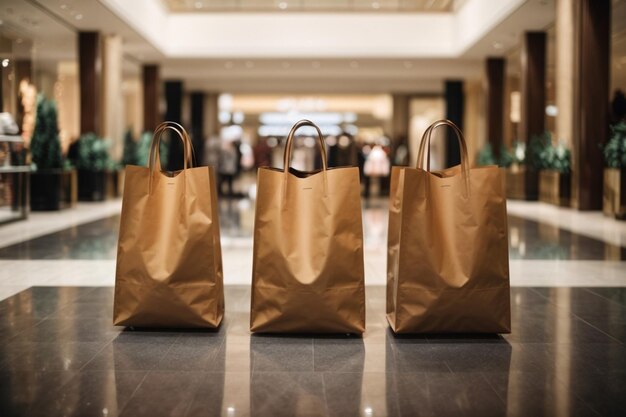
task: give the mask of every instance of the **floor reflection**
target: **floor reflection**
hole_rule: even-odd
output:
[[[226,287],[226,317],[218,331],[132,330],[111,326],[112,288],[32,288],[0,303],[0,382],[0,408],[4,415],[66,415],[147,416],[164,415],[283,416],[316,415],[324,416],[491,415],[621,415],[626,401],[623,395],[626,371],[626,351],[623,346],[626,323],[626,288],[512,288],[512,333],[508,335],[443,335],[393,336],[384,319],[384,287],[367,287],[368,327],[363,337],[304,335],[252,335],[248,332],[250,292],[249,287]]]
[[[626,248],[614,245],[595,239],[567,231],[548,224],[509,215],[508,219],[509,235],[509,249],[511,259],[575,260],[626,260]]]
[[[574,233],[546,224],[509,215],[509,246],[511,259],[580,260],[626,260],[626,248],[614,245]],[[64,230],[0,249],[0,259],[115,259],[119,221],[119,216],[111,217]],[[222,238],[230,241],[237,240],[245,247],[251,247],[254,217],[254,202],[249,199],[231,199],[223,198],[220,202],[220,223]],[[366,250],[386,251],[386,241],[388,217],[386,199],[372,199],[363,203],[364,242]]]

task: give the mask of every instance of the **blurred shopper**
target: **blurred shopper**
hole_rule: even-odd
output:
[[[237,149],[234,142],[226,140],[222,142],[219,157],[219,166],[218,170],[220,183],[219,190],[220,195],[231,197],[234,195],[233,188],[233,181],[238,171],[239,161],[239,157]],[[224,183],[227,183],[227,192],[224,194]]]
[[[254,159],[256,168],[272,165],[272,148],[268,145],[267,140],[263,138],[259,138],[256,145],[253,148]]]
[[[388,155],[380,145],[375,145],[369,152],[364,164],[364,174],[367,179],[366,182],[365,197],[369,199],[370,193],[371,178],[379,178],[379,194],[384,194],[383,181],[390,175],[390,163]]]
[[[219,166],[220,155],[221,149],[220,140],[219,136],[215,135],[210,135],[205,141],[203,160],[207,165],[215,167],[217,169]]]

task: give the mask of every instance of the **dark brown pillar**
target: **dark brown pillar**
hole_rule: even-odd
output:
[[[204,152],[205,122],[204,118],[205,114],[204,108],[205,100],[205,92],[193,92],[190,94],[191,108],[191,118],[190,122],[191,136],[195,152],[196,159],[195,164],[198,165],[203,165],[202,157]]]
[[[450,80],[445,82],[446,117],[455,124],[463,131],[464,104],[464,81]],[[460,164],[460,148],[456,134],[452,129],[446,129],[446,166],[449,167],[455,166]]]
[[[101,47],[101,40],[99,32],[79,32],[78,37],[79,74],[80,86],[80,130],[81,134],[92,132],[100,134],[101,113],[100,98],[101,80],[102,76]]]
[[[143,116],[143,130],[153,132],[160,121],[159,112],[159,87],[160,83],[159,78],[159,69],[158,65],[144,65],[142,69],[143,85],[143,107],[144,111]]]
[[[503,126],[504,118],[504,100],[505,78],[505,59],[501,58],[487,58],[486,63],[485,92],[486,96],[487,134],[488,143],[490,143],[497,158],[499,158],[504,136],[504,130]]]
[[[182,109],[183,87],[182,81],[174,80],[176,81],[166,81],[164,84],[166,107],[165,120],[178,123],[182,123]],[[183,147],[179,138],[170,132],[169,133],[170,140],[169,143],[168,166],[169,171],[175,171],[183,168]]]
[[[572,152],[572,198],[573,206],[581,210],[594,210],[602,208],[603,179],[603,157],[600,145],[608,136],[609,92],[609,81],[611,6],[611,0],[581,0],[576,5],[574,31],[576,39],[575,64],[573,147]]]
[[[527,32],[524,36],[521,54],[521,115],[519,129],[519,140],[527,142],[534,136],[543,134],[545,130],[545,100],[546,56],[546,34],[542,32]],[[527,169],[525,179],[525,193],[527,199],[538,199],[538,173],[532,169]],[[529,158],[527,153],[527,167],[531,167],[533,163]]]

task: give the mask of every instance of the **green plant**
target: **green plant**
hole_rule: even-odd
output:
[[[98,171],[102,171],[110,167],[110,158],[109,153],[110,141],[100,138],[95,133],[86,133],[81,136],[79,140],[78,151],[78,158],[76,164],[78,169],[83,170]]]
[[[33,163],[37,169],[57,169],[62,167],[62,159],[60,141],[58,132],[57,111],[55,102],[51,100],[46,99],[40,94],[37,99],[37,111],[34,131],[31,140],[30,147]]]
[[[496,165],[496,159],[494,155],[492,147],[490,143],[486,143],[483,148],[479,151],[477,159],[477,164],[481,166],[490,165]]]
[[[521,165],[525,164],[526,154],[526,143],[519,141],[514,141],[512,147],[510,154],[512,162]]]
[[[530,139],[525,154],[525,164],[529,169],[533,170],[550,169],[546,152],[548,148],[552,148],[552,141],[550,133],[546,131],[541,135],[533,135]]]
[[[149,157],[150,147],[152,142],[153,134],[147,131],[141,135],[137,147],[137,164],[140,165],[147,166]],[[168,149],[167,142],[163,139],[160,144],[159,150],[161,163],[162,166],[166,166],[168,157]]]
[[[503,167],[507,167],[511,165],[512,161],[512,157],[510,152],[506,148],[502,147],[499,155],[496,156],[490,143],[488,143],[479,151],[477,159],[477,164],[481,166],[490,165],[497,165]]]
[[[626,168],[626,122],[623,121],[611,126],[611,135],[604,149],[604,155],[606,166],[610,168]]]
[[[557,171],[563,174],[569,173],[571,168],[570,157],[570,151],[563,144],[559,144],[556,146],[550,146],[544,149],[541,155],[542,165],[543,169],[548,169]]]
[[[123,166],[130,165],[138,165],[138,145],[136,140],[133,135],[132,129],[129,128],[125,133],[123,150],[122,163]]]

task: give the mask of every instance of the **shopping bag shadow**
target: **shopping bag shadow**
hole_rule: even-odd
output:
[[[501,398],[507,400],[510,394],[509,383],[514,355],[513,348],[505,339],[498,335],[478,334],[425,334],[395,336],[389,331],[385,349],[386,377],[385,381],[387,406],[388,410],[395,412],[400,403],[406,415],[460,415],[470,407],[475,411],[475,415],[494,415],[493,407],[500,406]],[[464,399],[457,403],[449,399]],[[432,393],[446,393],[442,397]],[[475,393],[483,393],[478,398]]]
[[[250,373],[250,408],[251,416],[286,415],[293,416],[302,414],[304,410],[325,410],[328,404],[333,404],[346,412],[339,415],[356,415],[361,407],[366,351],[362,337],[348,337],[341,335],[306,333],[308,334],[273,334],[253,335],[250,339],[250,360],[252,365]]]

